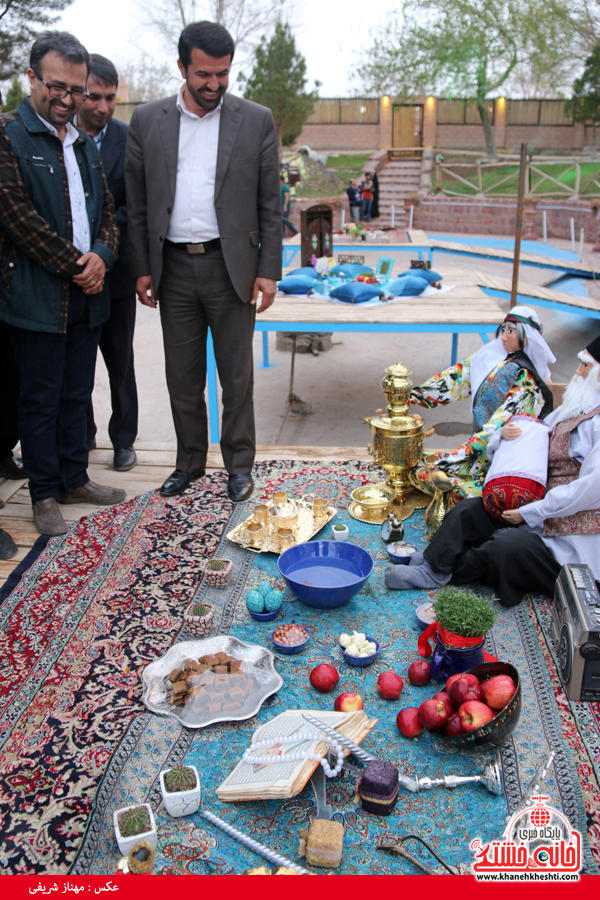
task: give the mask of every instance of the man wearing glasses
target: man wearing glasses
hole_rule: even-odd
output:
[[[68,530],[58,504],[83,503],[109,506],[124,499],[126,492],[92,483],[87,475],[86,411],[93,387],[97,351],[102,323],[109,318],[110,302],[104,276],[117,257],[118,235],[114,206],[93,139],[75,129],[70,122],[87,94],[88,53],[75,37],[65,32],[50,31],[41,33],[31,48],[28,74],[32,94],[14,111],[0,116],[0,266],[1,278],[0,319],[8,324],[10,338],[20,376],[19,429],[24,466],[28,477],[35,524],[41,534],[58,535]]]

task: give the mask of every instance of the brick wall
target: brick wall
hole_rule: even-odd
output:
[[[380,127],[378,123],[374,124],[306,124],[294,146],[308,145],[312,150],[369,150],[378,148],[380,144]]]
[[[516,201],[453,200],[441,197],[432,197],[422,201],[414,210],[413,227],[431,233],[451,233],[493,235],[514,235],[516,226]],[[524,220],[524,229],[531,221],[537,239],[543,239],[543,209],[547,214],[548,238],[570,239],[570,218],[574,219],[576,238],[579,242],[580,229],[584,228],[586,242],[595,241],[599,229],[589,202],[571,201],[564,203],[551,201],[527,204]]]

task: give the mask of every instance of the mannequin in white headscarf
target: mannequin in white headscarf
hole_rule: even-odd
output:
[[[546,383],[550,378],[549,366],[556,359],[542,336],[542,329],[536,312],[527,306],[515,306],[498,329],[496,338],[467,359],[446,370],[414,389],[411,395],[411,404],[430,408],[461,399],[471,398],[473,418],[473,436],[450,455],[439,454],[437,468],[445,472],[454,485],[453,496],[454,501],[471,496],[480,496],[490,462],[486,450],[490,437],[513,416],[519,414],[542,418],[552,411],[552,394]],[[411,472],[410,479],[414,487],[433,495],[433,487],[430,483],[431,468],[419,463]]]

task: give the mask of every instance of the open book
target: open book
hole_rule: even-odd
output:
[[[290,710],[279,715],[256,730],[252,738],[251,744],[273,739],[273,747],[263,747],[254,754],[258,757],[272,756],[283,759],[290,754],[304,752],[325,756],[330,746],[323,741],[300,741],[286,744],[278,743],[277,738],[290,736],[306,731],[314,733],[316,729],[302,718],[302,712],[314,714],[325,723],[358,744],[375,726],[377,719],[369,719],[364,711],[346,712],[314,710]],[[256,765],[240,761],[235,768],[216,791],[218,798],[224,801],[266,799],[286,799],[296,796],[304,787],[320,763],[310,759],[306,759]]]

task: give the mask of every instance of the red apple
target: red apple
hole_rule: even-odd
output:
[[[428,731],[439,730],[446,724],[450,716],[446,707],[443,701],[434,699],[430,699],[423,702],[418,709],[418,715],[421,723]]]
[[[339,675],[336,669],[332,666],[328,664],[320,664],[311,671],[309,678],[311,685],[316,689],[322,692],[329,692],[339,683]]]
[[[477,677],[470,673],[456,673],[448,678],[445,687],[446,692],[450,693],[450,688],[452,684],[460,678],[464,678],[470,681],[475,685],[479,685],[479,681]]]
[[[479,684],[474,684],[465,678],[459,678],[450,686],[449,693],[450,700],[456,709],[466,702],[479,700],[481,696],[481,692]]]
[[[460,707],[458,714],[462,727],[465,732],[471,732],[485,725],[496,715],[487,705],[477,700],[469,700]]]
[[[423,727],[418,716],[418,709],[415,707],[410,707],[402,710],[397,714],[396,722],[399,732],[405,737],[412,738],[422,733]]]
[[[464,733],[459,715],[455,713],[447,722],[444,728],[444,734],[448,736],[455,736]]]
[[[445,692],[440,692],[433,696],[433,700],[440,700],[445,706],[450,717],[455,714],[456,710],[450,699],[449,695]]]
[[[384,699],[394,701],[400,698],[404,685],[403,679],[397,673],[390,671],[386,671],[379,675],[377,683],[377,689],[380,696]]]
[[[481,699],[491,708],[495,710],[501,710],[509,703],[513,696],[515,691],[515,686],[511,677],[505,674],[501,674],[481,683]]]
[[[422,686],[428,684],[431,679],[430,670],[430,663],[422,659],[412,663],[408,669],[408,679],[411,685],[418,686]]]
[[[359,694],[351,692],[344,692],[336,698],[334,705],[334,710],[339,711],[354,711],[363,709],[363,702],[362,698]]]

